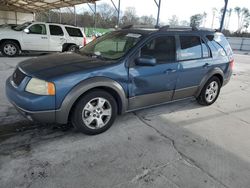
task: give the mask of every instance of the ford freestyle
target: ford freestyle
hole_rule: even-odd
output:
[[[130,26],[107,34],[93,41],[76,53],[69,52],[44,56],[27,60],[18,64],[12,76],[6,80],[6,94],[9,100],[19,112],[29,119],[34,121],[65,124],[70,123],[80,131],[86,134],[98,134],[107,130],[113,123],[117,115],[147,107],[191,97],[195,97],[200,105],[210,105],[214,103],[219,95],[221,87],[228,83],[231,76],[234,62],[231,48],[223,34],[210,29],[179,27],[173,28],[166,26],[157,29],[137,28]]]

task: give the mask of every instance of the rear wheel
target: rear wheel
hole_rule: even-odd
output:
[[[117,105],[115,100],[112,95],[102,90],[97,89],[99,90],[94,90],[84,95],[78,102],[74,108],[72,115],[71,121],[74,127],[78,130],[86,134],[92,135],[99,134],[105,131],[111,127],[117,115]]]
[[[210,78],[205,85],[202,90],[198,98],[197,99],[198,103],[202,105],[210,105],[214,103],[217,99],[219,95],[221,87],[221,83],[218,77],[214,76],[215,77]]]
[[[9,57],[13,57],[19,55],[20,49],[17,43],[12,41],[5,41],[1,46],[1,50],[2,54]]]
[[[72,52],[76,52],[77,46],[75,45],[70,45],[67,50],[67,51]]]

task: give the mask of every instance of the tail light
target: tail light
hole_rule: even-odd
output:
[[[83,46],[86,46],[87,42],[87,40],[85,36],[83,39]]]
[[[231,61],[230,59],[229,66],[230,70],[233,70],[234,64],[234,59],[232,59]]]

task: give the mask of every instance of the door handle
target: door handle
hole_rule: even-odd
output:
[[[174,73],[178,70],[174,69],[168,69],[163,72],[167,74],[170,73]]]
[[[49,39],[46,37],[41,37],[41,39]]]
[[[207,68],[211,65],[209,63],[205,63],[203,66],[203,68]]]

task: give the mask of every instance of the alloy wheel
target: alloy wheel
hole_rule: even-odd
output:
[[[211,103],[215,98],[216,100],[216,98],[218,94],[219,86],[217,82],[215,81],[213,81],[207,86],[205,94],[205,98],[208,103]]]
[[[16,54],[17,50],[17,48],[12,44],[6,44],[4,47],[4,53],[10,56],[12,56]]]
[[[100,97],[90,100],[84,107],[82,113],[82,119],[84,123],[88,128],[93,129],[99,129],[103,127],[108,123],[111,118],[112,114],[112,107],[109,101],[101,97]]]

